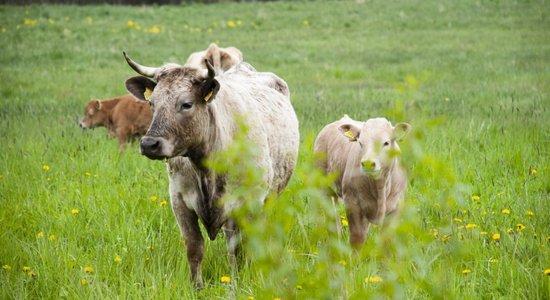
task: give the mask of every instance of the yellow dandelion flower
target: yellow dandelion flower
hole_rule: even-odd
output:
[[[57,240],[56,239],[56,236],[53,234],[51,234],[48,238],[48,240],[53,241]]]
[[[444,101],[445,100],[447,102],[451,101],[450,100],[450,98],[449,97],[445,97]]]
[[[472,223],[468,223],[465,227],[467,229],[472,229],[477,227],[477,225]]]
[[[158,200],[158,196],[154,195],[150,197],[150,199],[153,203],[154,202]]]
[[[43,164],[42,169],[45,171],[49,171],[50,169],[50,168],[47,164]]]
[[[236,23],[234,21],[230,20],[226,22],[227,27],[232,28],[236,26]]]
[[[159,34],[161,30],[160,29],[158,26],[154,25],[149,31],[149,32],[157,34],[158,32]]]
[[[521,231],[525,229],[525,225],[520,223],[516,225],[516,229],[517,231]]]
[[[248,295],[247,300],[253,300],[256,299],[252,296],[249,296]]]
[[[80,282],[82,286],[86,286],[88,283],[86,279],[84,278],[82,278]]]
[[[507,215],[511,213],[512,212],[508,209],[503,209],[501,210],[502,214],[506,214]]]
[[[473,201],[477,201],[480,200],[480,196],[476,194],[475,194],[471,196],[471,200]]]
[[[512,234],[514,232],[511,228],[506,231],[508,234]]]
[[[365,283],[376,283],[383,282],[383,279],[379,276],[369,276],[365,278]]]
[[[165,200],[162,201],[158,204],[162,207],[166,206],[167,205],[167,201]]]
[[[44,232],[41,231],[37,233],[36,236],[38,238],[43,238],[44,236]]]
[[[528,211],[527,209],[526,214],[528,217],[533,217],[535,214],[533,211],[529,210]]]
[[[464,221],[460,218],[454,218],[453,221],[457,223],[461,223]]]
[[[90,266],[86,266],[85,268],[84,266],[84,272],[86,273],[90,273],[94,272],[94,268]]]
[[[347,219],[341,219],[341,223],[343,227],[348,227],[349,225],[349,223]]]
[[[471,271],[470,269],[464,269],[463,271],[462,269],[462,274],[466,275],[472,272]]]
[[[30,271],[26,273],[29,277],[36,277],[36,273],[32,271]]]
[[[28,266],[23,266],[22,269],[24,272],[28,272],[32,269]]]
[[[24,21],[24,25],[33,26],[37,24],[37,20],[25,18]]]
[[[490,258],[489,263],[495,264],[496,263],[498,263],[498,259],[493,259],[495,258],[491,259]]]
[[[492,240],[495,241],[499,241],[501,237],[502,236],[498,233],[496,233],[492,235]]]
[[[135,28],[137,27],[137,23],[131,20],[130,19],[127,23],[127,27],[131,28]]]
[[[283,300],[279,297],[276,297],[272,300]]]
[[[75,215],[79,214],[79,210],[77,208],[73,208],[71,211],[71,214]]]
[[[229,283],[231,280],[230,276],[225,275],[221,277],[220,281],[223,283]]]
[[[9,265],[6,264],[2,266],[3,269],[7,271],[9,271],[13,268]]]
[[[298,290],[302,290],[303,288],[303,286],[301,285],[297,285],[296,288]]]
[[[122,260],[122,258],[117,255],[113,260],[115,263],[120,263]]]
[[[432,228],[431,230],[430,228],[430,233],[433,237],[437,237],[439,233],[437,228]]]
[[[537,173],[537,169],[533,167],[534,168],[530,168],[529,173],[530,175],[535,176]]]
[[[309,22],[306,18],[306,20],[303,20],[302,24],[304,25],[302,26],[307,26],[305,27],[309,26]]]
[[[92,173],[89,172],[85,172],[85,176],[89,177],[92,176]]]
[[[543,275],[547,275],[550,276],[550,269],[545,269],[543,273],[545,274]]]

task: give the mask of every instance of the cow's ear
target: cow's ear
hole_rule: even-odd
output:
[[[358,137],[359,139],[360,132],[360,128],[357,127],[351,124],[344,124],[338,127],[339,131],[352,142],[357,141]]]
[[[219,90],[220,86],[219,82],[215,79],[213,78],[209,78],[202,82],[201,87],[201,95],[202,99],[206,102],[212,101],[215,97],[217,93]]]
[[[101,110],[102,104],[100,100],[95,100],[95,106],[96,110]]]
[[[156,83],[148,78],[143,76],[136,76],[130,78],[126,80],[125,84],[128,91],[137,98],[144,101],[150,101],[150,96],[156,85]]]
[[[406,136],[410,131],[412,127],[410,124],[406,123],[399,123],[395,125],[393,132],[393,138],[391,139],[401,142]]]

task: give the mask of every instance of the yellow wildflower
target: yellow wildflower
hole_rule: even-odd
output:
[[[486,231],[481,231],[480,234],[482,235],[486,235],[489,233]]]
[[[537,173],[537,169],[533,167],[531,169],[530,167],[529,174],[535,176]]]
[[[43,238],[44,237],[44,233],[41,231],[37,233],[36,236],[38,238]]]
[[[369,276],[365,278],[365,283],[378,283],[383,281],[383,279],[379,276]]]
[[[432,228],[431,230],[430,228],[430,233],[433,237],[437,237],[439,233],[437,228]]]
[[[448,242],[450,240],[450,236],[448,235],[444,235],[441,237],[441,241],[446,242]]]
[[[24,25],[26,25],[33,26],[37,24],[37,20],[25,18],[24,21]]]
[[[298,285],[297,284],[296,289],[301,290],[303,289],[303,286],[302,285]]]
[[[71,211],[71,214],[75,215],[79,214],[79,210],[77,208],[73,208]]]
[[[349,225],[349,223],[347,219],[341,219],[341,223],[343,227],[348,227]]]
[[[154,195],[150,197],[150,199],[153,203],[154,202],[158,200],[158,196]]]
[[[309,22],[306,18],[306,20],[303,20],[303,26],[309,26]]]
[[[465,227],[467,229],[472,229],[477,227],[477,225],[472,223],[468,223]]]
[[[92,25],[93,23],[93,18],[89,16],[86,18],[86,20],[88,25]]]
[[[254,297],[253,296],[249,296],[248,295],[247,300],[254,300]]]
[[[160,29],[158,26],[154,25],[150,30],[149,32],[157,34],[158,32],[159,34],[161,30]]]
[[[543,273],[545,274],[543,275],[547,275],[550,276],[550,269],[545,269]]]
[[[131,20],[130,19],[127,23],[127,27],[132,28],[133,28],[137,27],[137,23]]]
[[[226,27],[232,28],[236,26],[236,23],[234,21],[230,20],[228,21],[227,21],[226,25],[228,26]]]
[[[517,231],[521,231],[525,229],[525,225],[520,223],[516,225],[516,229]]]
[[[514,232],[511,228],[506,231],[508,234],[512,234]]]
[[[7,265],[3,265],[2,268],[7,271],[9,271],[13,268],[11,266],[6,264]]]
[[[532,211],[530,210],[527,210],[526,213],[527,216],[532,217],[536,214]]]
[[[500,235],[499,233],[496,233],[492,235],[492,240],[495,241],[499,241],[501,236]]]
[[[46,164],[45,163],[42,167],[43,170],[45,171],[49,171],[50,169],[50,167]]]
[[[84,278],[82,278],[80,282],[82,286],[86,286],[88,283],[86,279]]]
[[[122,261],[122,257],[121,259],[118,255],[112,260],[116,263],[120,263]]]
[[[162,201],[158,204],[162,207],[167,205],[167,201],[165,200]]]
[[[51,241],[55,241],[56,240],[56,236],[53,234],[51,234],[48,239]]]
[[[85,268],[84,266],[84,272],[86,273],[90,273],[94,272],[94,268],[90,266],[86,266]]]
[[[229,283],[231,280],[230,276],[225,275],[221,277],[220,281],[223,283]]]
[[[491,259],[490,258],[489,263],[493,263],[493,264],[498,262],[498,259],[493,259],[495,258]]]
[[[458,223],[462,223],[464,221],[460,218],[454,218],[453,221]]]
[[[276,297],[272,300],[283,300],[279,297]]]
[[[502,211],[500,211],[504,214],[508,214],[506,215],[510,214],[510,210],[508,209],[502,209]]]
[[[28,272],[32,269],[28,266],[23,266],[22,269],[24,272]]]
[[[462,274],[466,275],[472,272],[471,271],[470,269],[464,269],[463,271],[462,269]]]
[[[476,194],[475,194],[471,196],[472,201],[476,201],[480,200],[480,196]]]
[[[339,264],[343,266],[346,266],[347,262],[345,260],[342,260],[338,261],[338,265]]]

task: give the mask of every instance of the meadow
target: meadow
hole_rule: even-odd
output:
[[[550,3],[546,1],[384,1],[364,1],[236,3],[170,6],[66,6],[60,5],[0,6],[0,298],[5,299],[172,299],[550,299]],[[260,215],[257,207],[244,207],[255,215],[244,226],[247,260],[238,271],[232,272],[227,259],[223,236],[207,242],[203,270],[205,288],[198,293],[192,289],[182,239],[170,207],[165,163],[140,156],[137,142],[128,146],[126,152],[119,153],[116,139],[109,138],[103,128],[83,132],[77,125],[87,101],[92,98],[104,99],[125,94],[124,80],[135,75],[122,58],[123,49],[140,64],[156,66],[168,62],[184,63],[190,53],[206,48],[211,42],[239,48],[247,61],[261,71],[272,71],[287,81],[300,124],[301,142],[299,163],[287,190],[267,203]],[[405,203],[398,222],[370,229],[368,240],[360,253],[353,254],[347,242],[347,223],[341,203],[334,206],[323,196],[322,189],[330,181],[313,168],[312,142],[322,126],[341,117],[344,113],[359,121],[383,115],[394,123],[407,121],[414,129],[402,146],[402,160],[410,179]],[[250,148],[241,139],[224,156],[226,163],[247,175],[241,192],[255,185],[253,168],[245,157]],[[342,222],[343,235],[339,238],[334,222]]]

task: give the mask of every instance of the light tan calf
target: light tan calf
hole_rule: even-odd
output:
[[[400,123],[393,127],[389,121],[384,118],[369,119],[365,122],[354,121],[346,115],[342,119],[327,125],[323,128],[315,140],[314,150],[318,158],[317,165],[327,174],[336,173],[335,193],[344,200],[350,231],[350,244],[358,250],[365,241],[367,231],[370,223],[381,224],[386,215],[398,209],[399,203],[403,200],[407,182],[406,174],[399,163],[398,155],[400,150],[397,142],[409,133],[411,126],[406,123]]]

